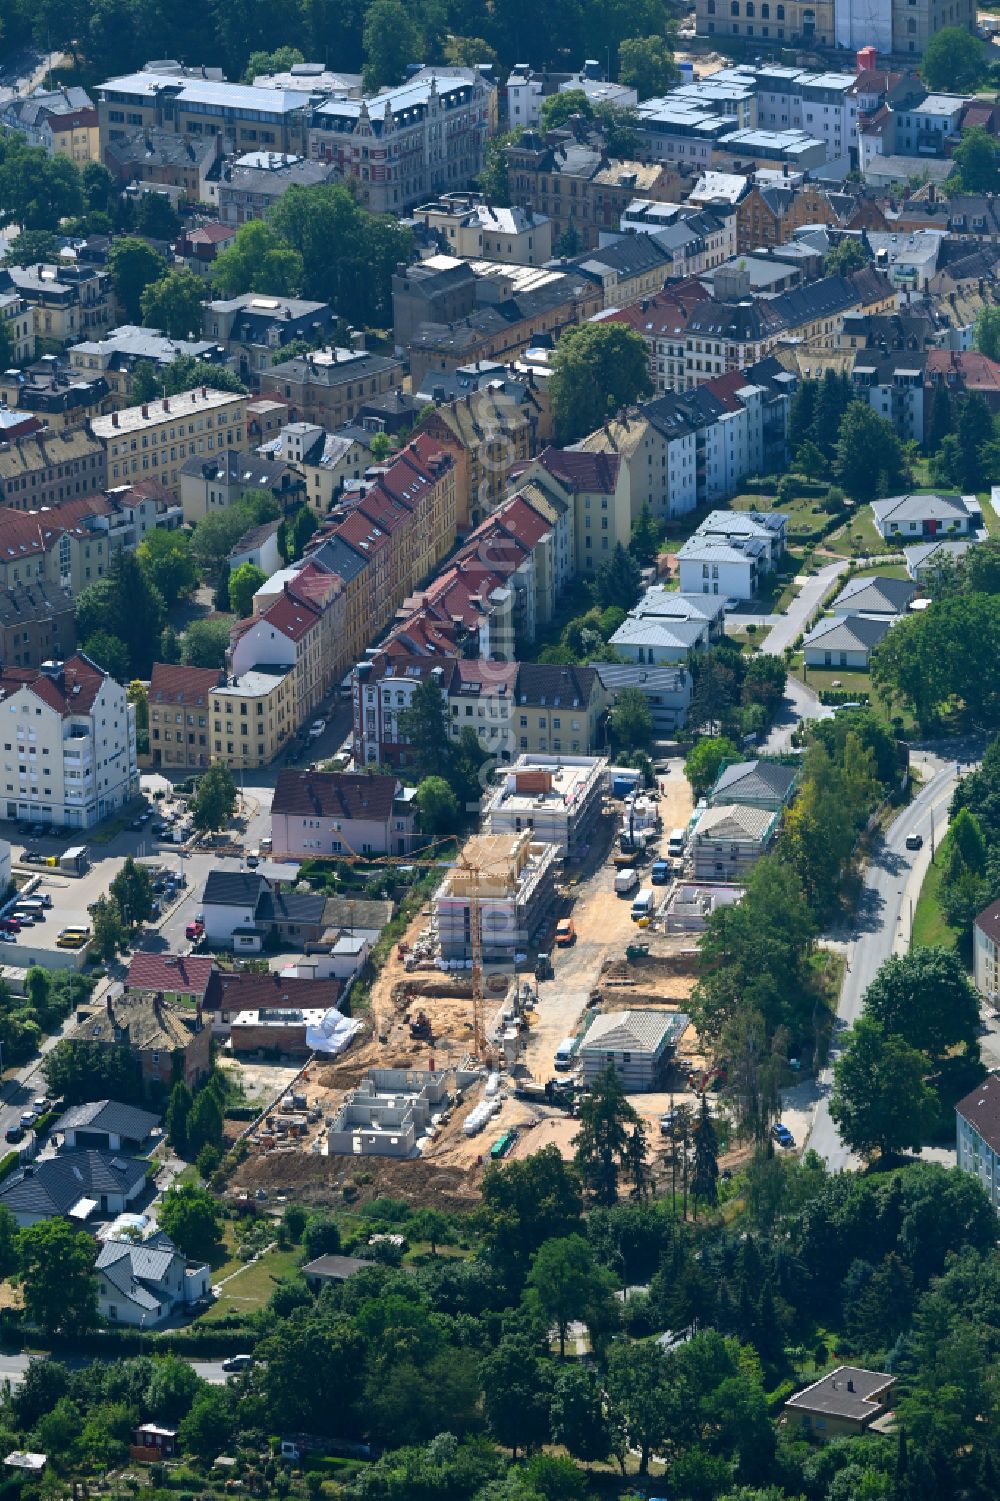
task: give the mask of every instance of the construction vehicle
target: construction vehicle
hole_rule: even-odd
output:
[[[412,1040],[433,1040],[430,1019],[425,1011],[421,1010],[409,1020],[409,1032]]]
[[[514,1088],[515,1097],[536,1104],[543,1104],[575,1114],[577,1108],[575,1091],[568,1083],[557,1079],[551,1079],[545,1083],[531,1079],[519,1081]]]
[[[640,958],[648,956],[650,949],[649,944],[630,943],[626,948],[626,960],[632,962]]]
[[[554,978],[554,969],[552,963],[550,954],[546,952],[538,954],[535,967],[535,977],[536,981],[540,982]]]

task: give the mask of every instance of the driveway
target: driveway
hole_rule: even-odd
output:
[[[807,622],[825,600],[849,565],[846,558],[826,565],[815,574],[807,576],[785,614],[777,617],[767,637],[762,644],[762,651],[772,655],[783,655],[786,648],[791,647],[799,634],[804,632]]]

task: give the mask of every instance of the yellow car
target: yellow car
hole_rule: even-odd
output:
[[[90,937],[90,929],[85,927],[67,927],[62,930],[57,937],[56,942],[57,947],[72,949],[81,949]]]

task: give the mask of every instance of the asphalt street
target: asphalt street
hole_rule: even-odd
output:
[[[23,1379],[31,1360],[39,1357],[22,1352],[10,1353],[0,1352],[0,1382],[9,1381],[12,1387],[16,1387]],[[223,1385],[228,1379],[220,1361],[200,1361],[192,1360],[187,1362],[195,1372],[207,1382],[214,1385]],[[83,1369],[92,1362],[83,1358],[70,1356],[65,1359],[63,1363],[75,1369]]]

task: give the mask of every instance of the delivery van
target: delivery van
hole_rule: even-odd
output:
[[[616,894],[621,897],[628,896],[639,884],[639,875],[633,866],[617,871],[614,880],[614,889]]]
[[[564,1039],[559,1045],[554,1056],[554,1066],[557,1071],[566,1071],[571,1068],[576,1050],[576,1038],[571,1036]]]
[[[683,856],[687,841],[686,828],[676,828],[671,831],[668,841],[667,854],[675,859]]]
[[[654,909],[655,898],[652,886],[641,889],[632,904],[631,917],[635,922],[652,917]]]

